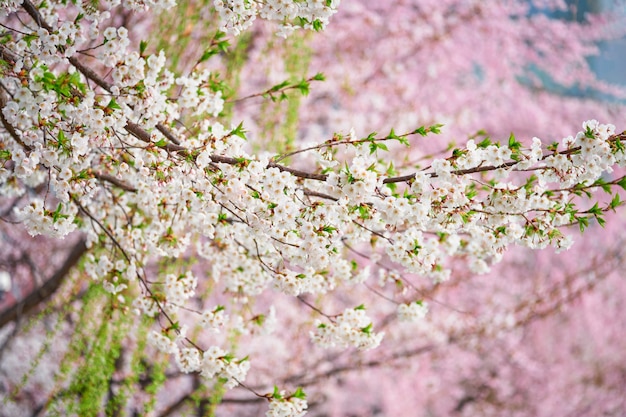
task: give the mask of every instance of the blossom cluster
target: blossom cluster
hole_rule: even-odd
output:
[[[423,318],[427,315],[429,308],[427,303],[423,301],[417,301],[412,303],[406,304],[400,304],[397,309],[398,317],[400,321],[412,322]]]
[[[300,26],[306,29],[320,30],[324,29],[328,23],[330,18],[337,10],[340,0],[307,0],[303,1],[285,0],[257,0],[253,1],[243,0],[214,0],[214,5],[219,14],[222,21],[221,29],[230,34],[238,35],[249,28],[257,17],[281,24],[277,34],[286,37]]]
[[[339,347],[343,348],[351,346],[364,350],[376,348],[381,343],[384,333],[374,333],[371,319],[366,316],[364,307],[360,306],[353,309],[347,309],[341,314],[335,317],[333,323],[327,324],[320,321],[316,321],[316,331],[310,334],[313,342],[325,348],[334,347]]]
[[[167,333],[153,331],[149,335],[148,341],[160,351],[173,356],[181,372],[187,373],[194,372],[200,372],[200,374],[210,380],[220,378],[225,381],[225,387],[229,388],[233,388],[245,380],[246,375],[250,367],[250,363],[246,358],[238,360],[224,350],[217,346],[212,346],[204,351],[200,351],[197,347],[182,347],[178,344],[184,341],[185,329],[183,328],[181,332],[174,337],[170,337]]]
[[[307,405],[306,400],[300,398],[292,397],[288,399],[271,399],[268,410],[266,413],[266,417],[300,417],[306,414]]]

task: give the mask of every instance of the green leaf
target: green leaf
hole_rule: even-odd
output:
[[[82,170],[72,177],[72,179],[77,180],[82,180],[86,179],[91,178],[91,175],[89,171],[87,170]]]
[[[400,138],[395,132],[393,128],[392,128],[390,132],[387,136],[386,139],[396,139],[396,140]]]
[[[530,192],[538,178],[536,175],[532,174],[526,181],[523,187],[527,192]]]
[[[492,142],[489,137],[486,137],[480,142],[475,145],[479,148],[486,148],[491,145],[492,145]]]
[[[302,400],[306,399],[306,395],[304,391],[301,387],[298,387],[295,392],[290,396],[292,397],[302,399]]]
[[[600,187],[608,194],[612,194],[611,186],[605,180],[601,178],[599,178],[599,179],[595,181],[593,185],[596,186]]]
[[[606,223],[606,220],[601,216],[599,215],[595,217],[596,219],[596,220],[601,227],[604,227]]]
[[[216,54],[217,54],[217,50],[213,48],[210,48],[205,51],[199,59],[198,62],[201,63],[206,61],[211,57]]]
[[[38,36],[34,34],[25,34],[22,39],[26,42],[29,47],[31,46],[32,41],[38,38]]]
[[[303,80],[294,87],[297,88],[303,96],[307,96],[309,94],[310,88],[309,89],[310,85],[309,82],[305,80]]]
[[[454,158],[458,158],[466,154],[469,151],[456,148],[452,151],[452,157]]]
[[[241,122],[237,127],[230,132],[230,135],[233,135],[238,136],[243,139],[246,140],[247,140],[245,133],[247,133],[246,132],[243,127],[243,122]]]
[[[67,149],[68,143],[69,142],[63,130],[59,130],[58,139],[58,148],[65,150]]]
[[[597,202],[596,202],[593,207],[588,210],[587,212],[594,215],[595,216],[601,215],[602,214],[602,210],[599,207]]]
[[[227,224],[228,220],[227,214],[225,213],[220,213],[218,214],[217,223],[226,224]]]
[[[359,205],[357,209],[359,213],[359,217],[362,219],[366,220],[370,218],[369,207],[366,205],[363,204]]]
[[[55,212],[52,213],[53,223],[55,223],[61,218],[67,218],[67,216],[61,214],[61,211],[63,207],[62,203],[59,203],[55,211]]]
[[[322,231],[326,233],[331,234],[338,229],[335,227],[329,225],[325,225],[321,228],[321,232]]]
[[[114,99],[111,99],[107,106],[107,108],[117,110],[121,110],[121,108]]]
[[[466,191],[466,196],[468,200],[472,200],[473,198],[477,196],[478,192],[475,187],[475,185],[473,182],[468,188],[470,189]]]
[[[225,40],[217,43],[217,45],[218,49],[224,53],[226,53],[228,52],[228,48],[230,45],[229,41]]]
[[[366,141],[370,141],[372,142],[376,140],[376,138],[377,132],[372,132],[365,138],[361,140]]]
[[[371,322],[368,326],[361,328],[361,331],[366,334],[371,334],[373,329],[373,325]]]
[[[268,90],[266,91],[271,92],[277,92],[282,89],[288,86],[289,84],[289,82],[288,81],[284,81],[280,83],[273,86]]]
[[[387,146],[383,143],[377,142],[373,142],[369,144],[370,154],[372,154],[374,153],[379,149],[386,151],[388,151],[388,150]]]
[[[440,134],[441,132],[441,128],[445,125],[441,124],[437,124],[430,126],[429,131],[435,134]]]
[[[613,210],[614,212],[615,210],[615,209],[623,204],[623,201],[621,201],[620,196],[619,194],[615,194],[608,207],[608,208]]]
[[[414,134],[419,134],[422,136],[427,136],[428,133],[426,127],[424,126],[420,126],[420,127],[416,129],[411,133]]]
[[[253,318],[254,323],[259,326],[262,326],[265,322],[266,318],[265,315],[261,314],[259,314]]]
[[[295,21],[298,26],[303,27],[307,24],[309,23],[308,19],[298,16],[296,16]]]
[[[513,151],[519,151],[521,147],[522,144],[516,140],[514,133],[511,133],[509,137],[508,143],[508,147]]]
[[[142,55],[142,57],[145,52],[148,45],[148,42],[144,40],[140,41],[140,47],[139,45],[140,55]]]
[[[323,29],[323,25],[321,21],[319,19],[315,19],[312,23],[313,29],[318,32],[322,30]]]
[[[623,153],[625,152],[625,148],[621,141],[619,137],[614,141],[615,150]]]
[[[546,147],[546,149],[553,152],[557,152],[557,151],[559,144],[558,142],[554,142],[552,143]]]
[[[496,228],[495,231],[494,235],[498,236],[501,235],[506,235],[507,228],[505,227],[507,226],[500,226]]]
[[[467,212],[460,212],[459,215],[460,215],[463,222],[464,223],[466,224],[470,222],[471,220],[471,216],[476,213],[475,211],[471,210]]]

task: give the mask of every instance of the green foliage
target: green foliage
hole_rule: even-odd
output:
[[[139,323],[136,329],[134,329],[135,344],[130,361],[130,371],[120,383],[117,391],[107,404],[107,415],[113,415],[120,416],[124,415],[124,407],[131,398],[132,394],[136,389],[140,376],[145,373],[145,368],[143,361],[145,354],[147,335],[148,330],[152,320],[144,316]]]
[[[241,72],[248,60],[248,53],[252,37],[251,33],[244,33],[237,38],[235,44],[230,48],[228,52],[223,55],[225,66],[225,74],[223,78],[223,82],[221,89],[225,98],[231,98],[238,89],[240,84],[240,78]],[[226,101],[222,115],[226,121],[232,117],[234,106],[234,102]]]
[[[182,62],[194,62],[194,58],[198,56],[198,49],[205,48],[210,49],[214,48],[214,41],[217,30],[218,19],[206,19],[202,13],[198,13],[199,8],[208,9],[212,7],[212,0],[179,0],[176,7],[162,13],[158,18],[159,37],[158,42],[154,47],[154,51],[163,51],[168,58],[169,66],[174,73],[185,67]],[[147,44],[143,51],[147,50]]]
[[[623,200],[622,202],[619,194],[615,194],[608,206],[608,209],[615,211],[616,208],[624,204]]]
[[[26,386],[42,362],[51,359],[46,356],[53,342],[59,338],[68,338],[63,332],[71,332],[63,355],[58,363],[54,378],[54,386],[44,407],[46,415],[55,416],[75,415],[80,416],[123,416],[133,393],[144,386],[145,390],[151,397],[144,409],[149,410],[165,380],[164,370],[168,365],[168,359],[159,363],[152,358],[148,359],[146,351],[146,334],[154,320],[146,318],[135,323],[134,316],[122,308],[99,284],[91,283],[81,291],[84,274],[78,273],[75,279],[69,279],[67,285],[74,286],[66,300],[61,300],[63,307],[59,310],[54,302],[37,316],[29,321],[22,331],[37,331],[34,327],[43,320],[54,319],[54,325],[48,325],[44,341],[36,356],[31,359],[29,370],[23,375],[22,380],[4,401],[12,400]],[[129,364],[121,380],[115,382],[113,377],[121,365],[122,345],[129,356]],[[67,329],[66,323],[72,323],[71,329]]]
[[[226,35],[225,32],[217,31],[214,36],[208,48],[204,52],[197,62],[200,63],[207,61],[211,57],[220,53],[227,53],[230,45],[229,41],[225,39]]]
[[[147,401],[144,405],[144,412],[147,414],[155,409],[156,402],[156,398],[159,391],[163,386],[167,378],[165,374],[169,361],[165,358],[160,361],[154,361],[151,366],[147,367],[143,378],[149,382],[145,387],[144,391],[149,396]]]
[[[508,144],[508,146],[511,151],[511,159],[515,161],[519,161],[520,159],[521,152],[522,148],[522,143],[516,140],[515,136],[512,132],[509,137]]]
[[[74,368],[69,387],[63,391],[62,397],[67,401],[68,409],[75,414],[82,416],[98,416],[110,388],[112,376],[116,369],[116,362],[119,357],[123,340],[128,330],[127,321],[123,315],[114,318],[110,304],[103,305],[108,298],[100,286],[92,285],[89,291],[89,301],[83,305],[83,315],[90,321],[84,323],[86,328],[77,327],[75,343],[71,345],[70,355],[79,361],[71,364]],[[112,400],[107,406],[107,414],[111,415],[114,410],[119,410],[122,405]]]
[[[98,325],[96,312],[101,313],[101,308],[104,301],[104,292],[100,286],[95,285],[91,285],[84,294],[81,301],[76,303],[82,303],[79,319],[76,323],[74,333],[68,343],[68,349],[61,361],[55,379],[56,393],[52,393],[50,404],[51,409],[56,409],[60,410],[69,409],[77,412],[79,407],[73,402],[74,396],[81,396],[80,391],[64,389],[67,380],[70,379],[70,385],[76,389],[78,384],[72,381],[80,372],[76,369],[85,363],[84,353],[88,351]],[[96,406],[101,407],[100,402]]]
[[[4,149],[0,149],[0,159],[3,160],[10,160],[12,157],[11,151]]]
[[[51,91],[56,92],[60,100],[66,100],[79,93],[81,94],[85,94],[87,86],[81,80],[80,72],[67,73],[69,72],[62,73],[57,76],[50,72],[47,67],[43,66],[43,75],[35,77],[35,81],[41,83],[43,90],[47,92]]]
[[[276,386],[275,385],[273,390],[272,397],[272,398],[277,399],[283,399],[283,397],[280,392],[279,388]]]
[[[46,331],[46,335],[43,343],[41,347],[34,358],[31,360],[29,369],[22,377],[20,382],[9,395],[5,397],[2,403],[4,404],[12,398],[18,395],[20,392],[27,384],[30,379],[34,374],[44,358],[45,354],[47,353],[54,338],[59,332],[63,323],[64,314],[56,314],[56,323],[52,328]],[[31,330],[35,323],[40,323],[43,318],[48,316],[51,312],[47,308],[44,312],[30,322],[26,331]]]
[[[297,387],[296,391],[290,396],[297,398],[298,398],[303,400],[306,399],[306,395],[302,387]]]
[[[228,134],[232,135],[237,136],[245,140],[246,138],[246,132],[244,128],[243,127],[243,122],[242,122]]]
[[[307,77],[310,59],[312,55],[312,51],[309,45],[310,34],[297,32],[284,40],[270,39],[265,48],[273,54],[278,54],[283,63],[285,72],[288,74],[288,78],[282,82],[275,85],[266,90],[263,96],[268,99],[262,103],[260,109],[262,136],[266,138],[268,147],[277,153],[285,153],[292,150],[297,136],[300,117],[299,112],[303,96],[308,96],[312,81],[322,81],[326,78],[320,73]]]

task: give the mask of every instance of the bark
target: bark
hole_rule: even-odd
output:
[[[40,305],[45,302],[54,294],[70,271],[78,262],[87,249],[84,240],[82,239],[75,244],[62,265],[44,284],[34,290],[24,298],[12,306],[0,313],[0,328],[13,321],[20,319],[34,311]]]

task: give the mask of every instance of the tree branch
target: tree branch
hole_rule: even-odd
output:
[[[0,328],[12,321],[19,319],[32,311],[41,303],[49,299],[56,291],[60,286],[64,279],[70,271],[78,262],[87,249],[84,239],[81,239],[72,249],[61,267],[41,286],[35,289],[23,299],[4,311],[0,313]]]

